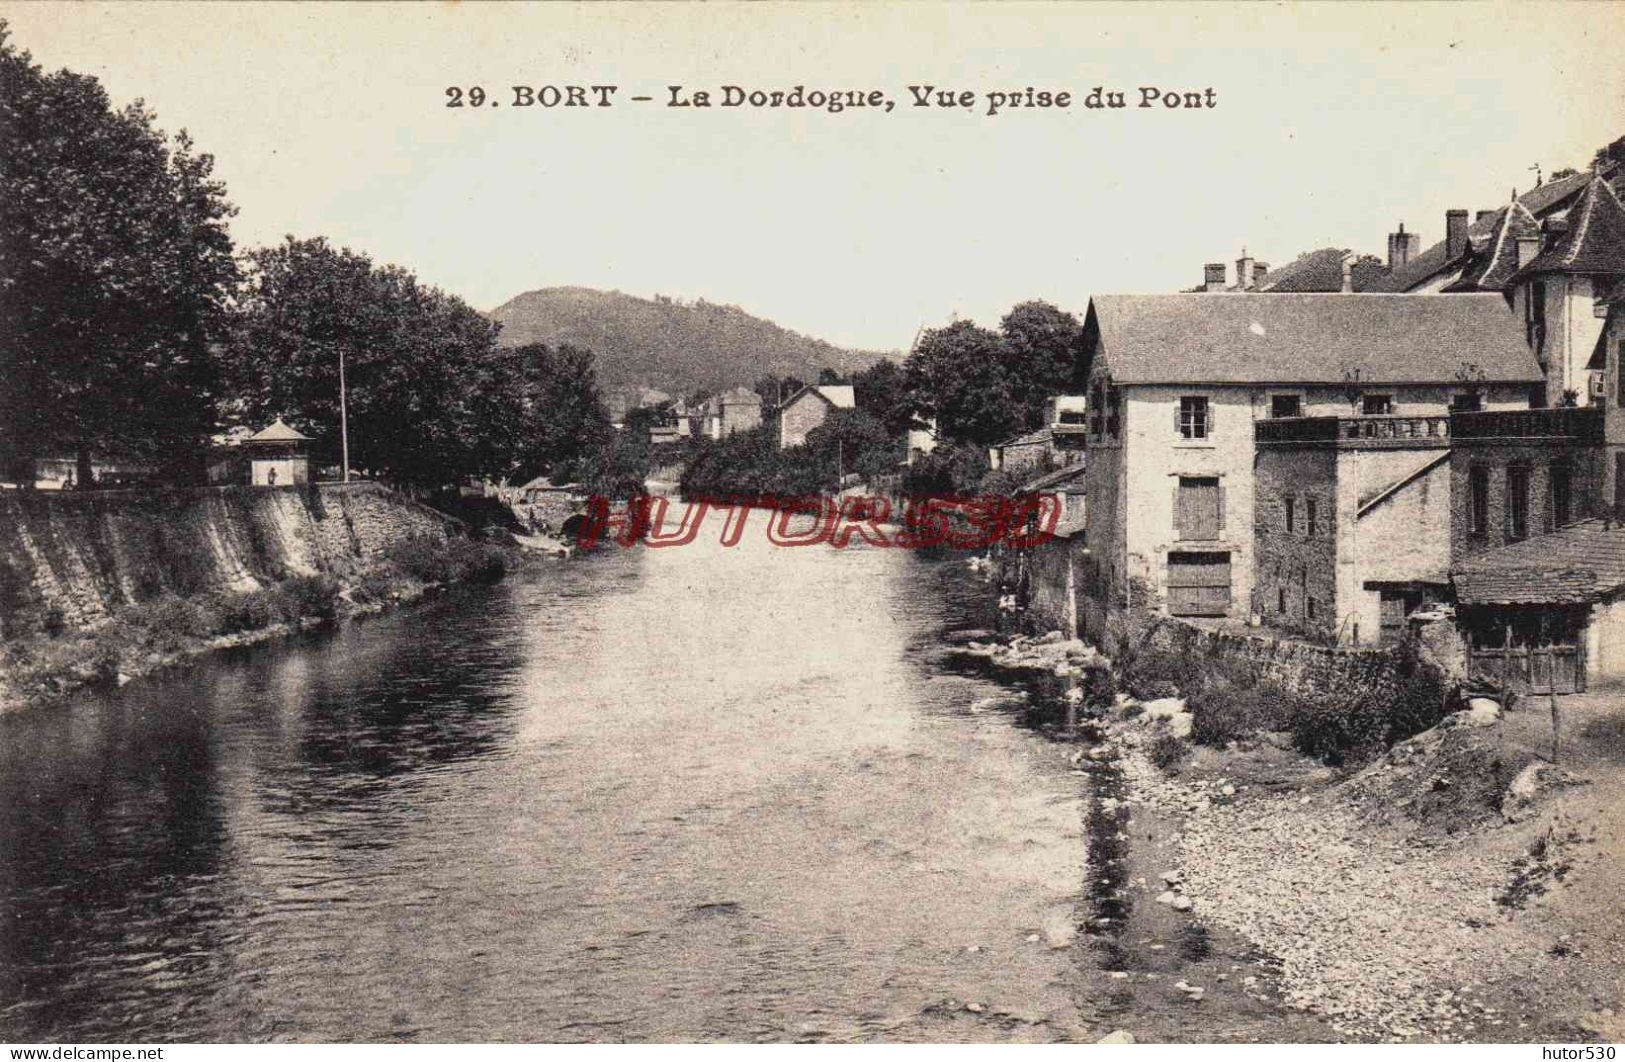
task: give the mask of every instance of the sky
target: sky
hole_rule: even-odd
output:
[[[1247,5],[639,4],[0,3],[16,44],[45,66],[97,75],[118,104],[144,97],[166,131],[189,130],[241,210],[231,229],[240,248],[315,235],[403,266],[485,310],[534,287],[574,285],[727,303],[842,346],[906,349],[918,329],[966,317],[991,326],[1015,303],[1040,297],[1081,315],[1093,292],[1172,291],[1200,283],[1203,262],[1234,262],[1243,248],[1276,267],[1315,247],[1338,246],[1381,255],[1397,222],[1435,243],[1447,208],[1490,209],[1560,166],[1584,166],[1597,148],[1625,133],[1625,4]],[[893,111],[666,107],[671,85],[713,92],[728,84],[754,89],[881,89]],[[512,86],[619,85],[610,108],[515,108]],[[1071,91],[1072,107],[985,112],[989,90]],[[1213,109],[1138,108],[1140,87],[1213,93]],[[975,109],[911,107],[911,84],[978,93]],[[1087,110],[1081,100],[1095,86],[1128,93],[1128,109]],[[487,107],[446,107],[450,86],[485,88]]]

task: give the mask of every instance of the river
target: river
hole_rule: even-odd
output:
[[[941,666],[942,631],[987,620],[985,597],[959,560],[886,549],[775,548],[750,533],[732,550],[705,533],[690,548],[620,551],[516,574],[504,583],[278,646],[242,651],[168,676],[0,719],[0,1039],[389,1041],[536,1040],[1058,1040],[1088,1036],[1084,966],[1074,939],[1085,875],[1083,790],[1064,747],[977,703],[1000,692],[990,681]]]

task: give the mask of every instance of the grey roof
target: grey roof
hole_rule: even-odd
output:
[[[1536,383],[1544,379],[1525,339],[1524,328],[1499,294],[1439,296],[1352,294],[1239,294],[1220,297],[1196,294],[1096,295],[1088,313],[1098,326],[1099,342],[1096,357],[1117,384],[1192,383],[1230,384],[1291,383],[1345,384],[1357,372],[1360,384],[1449,383],[1458,379],[1463,363],[1476,365],[1486,382]]]
[[[1473,241],[1483,243],[1489,237],[1499,220],[1504,207],[1494,214],[1473,222],[1469,227],[1469,245],[1454,259],[1448,259],[1446,242],[1440,241],[1413,258],[1403,267],[1373,282],[1370,291],[1398,293],[1407,291],[1435,276],[1463,264],[1471,253]],[[1543,217],[1570,197],[1584,190],[1592,177],[1590,170],[1547,182],[1514,199],[1537,218]]]
[[[1486,552],[1451,569],[1459,603],[1470,605],[1581,603],[1614,593],[1625,586],[1625,528],[1604,529],[1603,522],[1592,518],[1556,531]]]
[[[1582,196],[1568,212],[1563,226],[1549,221],[1550,239],[1540,255],[1519,273],[1525,275],[1543,272],[1562,272],[1616,274],[1625,273],[1625,207],[1608,184],[1597,177],[1589,183]]]
[[[1342,292],[1343,260],[1353,255],[1351,279],[1355,291],[1367,291],[1389,272],[1381,261],[1370,255],[1358,255],[1347,249],[1328,247],[1304,253],[1293,261],[1267,274],[1253,290],[1274,293]]]
[[[308,441],[309,437],[299,432],[288,425],[281,418],[277,418],[272,424],[247,438],[244,442],[255,443]]]

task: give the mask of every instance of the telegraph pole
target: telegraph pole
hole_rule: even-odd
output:
[[[339,351],[339,393],[341,420],[341,445],[342,481],[346,483],[350,482],[350,470],[348,444],[347,405],[347,397],[344,350],[341,344]]]

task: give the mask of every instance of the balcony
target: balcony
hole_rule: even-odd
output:
[[[1261,445],[1319,445],[1345,449],[1409,449],[1448,448],[1452,432],[1452,417],[1442,413],[1425,415],[1377,415],[1280,418],[1255,421],[1255,441]]]
[[[1483,442],[1521,440],[1568,441],[1595,443],[1603,441],[1603,408],[1595,407],[1532,409],[1457,413],[1450,418],[1453,436],[1464,442]]]

